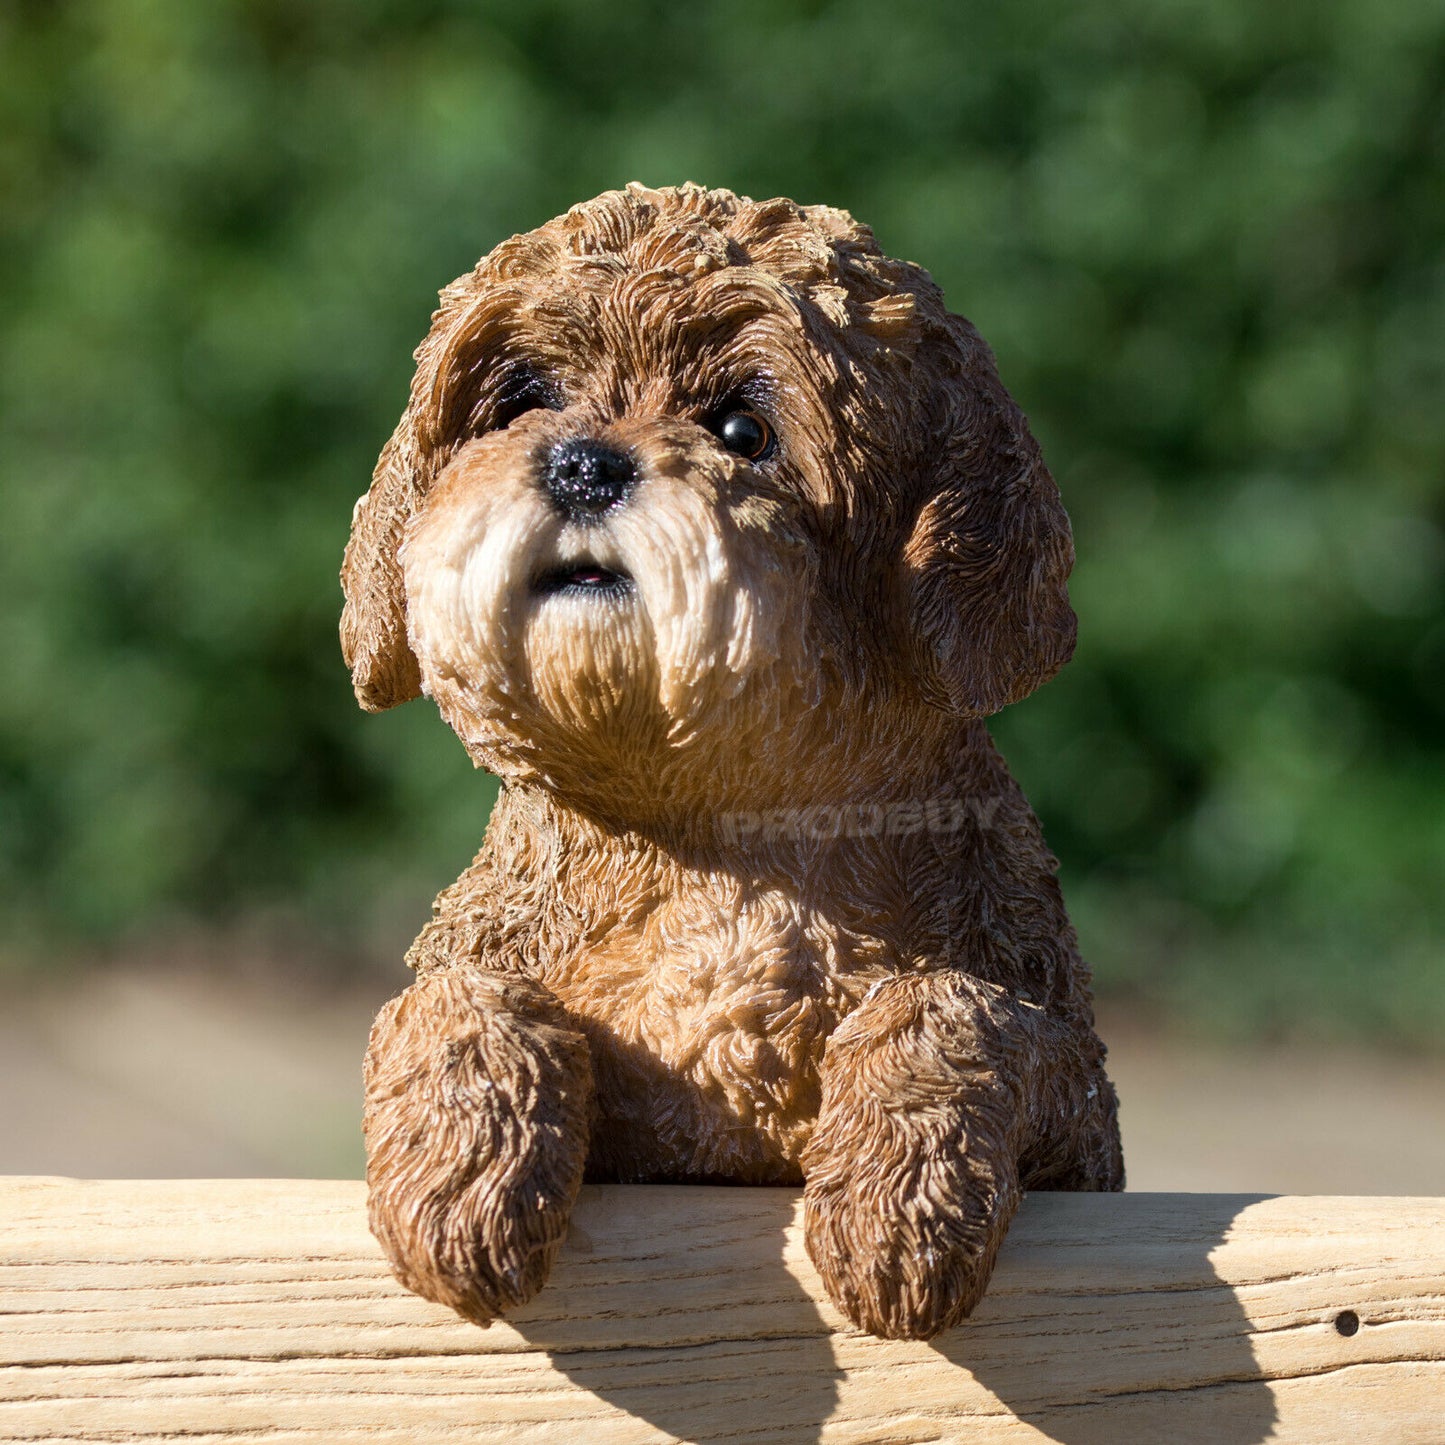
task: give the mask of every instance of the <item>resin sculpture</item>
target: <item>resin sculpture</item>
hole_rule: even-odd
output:
[[[379,1015],[366,1061],[366,1131],[371,1224],[404,1284],[481,1324],[526,1300],[545,1282],[582,1180],[802,1184],[808,1248],[830,1295],[852,1321],[881,1336],[932,1337],[979,1300],[1022,1189],[1114,1190],[1123,1186],[1115,1101],[1094,1027],[1088,979],[1036,819],[989,739],[984,718],[1046,682],[1070,657],[1076,629],[1066,590],[1073,543],[1057,490],[983,340],[920,268],[887,258],[847,212],[688,186],[653,190],[633,184],[504,243],[442,293],[402,418],[357,509],[344,565],[343,646],[361,705],[380,710],[427,692],[477,765],[499,776],[502,790],[475,863],[446,891],[408,957],[417,979]]]

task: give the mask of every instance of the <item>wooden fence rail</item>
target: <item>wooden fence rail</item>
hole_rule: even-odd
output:
[[[395,1285],[366,1229],[360,1183],[291,1181],[94,1182],[0,1179],[0,1439],[34,1441],[340,1442],[621,1441],[1028,1442],[1250,1445],[1263,1440],[1438,1445],[1445,1440],[1445,1201],[1389,1198],[1037,1194],[1026,1199],[976,1317],[932,1344],[883,1342],[848,1329],[823,1294],[801,1244],[799,1195],[790,1190],[641,1187],[586,1188],[552,1283],[515,1318],[481,1331]]]

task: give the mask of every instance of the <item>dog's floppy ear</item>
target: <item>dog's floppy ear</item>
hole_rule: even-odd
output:
[[[407,640],[402,574],[398,554],[403,530],[422,491],[419,448],[414,439],[409,410],[381,453],[370,488],[357,502],[341,572],[345,601],[340,627],[343,655],[351,671],[357,701],[368,711],[381,711],[421,695],[420,668]]]
[[[934,471],[903,554],[914,671],[928,700],[960,715],[983,717],[1023,697],[1053,676],[1072,655],[1077,627],[1065,586],[1073,561],[1072,531],[1057,490],[1022,414],[1000,383],[991,352],[970,324],[953,315],[923,346],[938,346],[938,387],[933,397]]]

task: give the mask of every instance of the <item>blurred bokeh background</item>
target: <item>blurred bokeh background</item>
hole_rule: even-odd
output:
[[[93,990],[93,969],[155,964],[390,992],[406,942],[476,847],[492,793],[425,701],[373,718],[356,711],[336,644],[337,572],[351,507],[401,406],[437,289],[501,239],[613,185],[689,180],[849,207],[891,252],[926,265],[994,345],[1005,381],[1030,415],[1075,521],[1080,649],[1058,681],[997,719],[996,733],[1043,819],[1106,1009],[1214,1043],[1441,1054],[1445,1014],[1445,12],[1435,0],[1103,0],[962,4],[949,0],[747,0],[711,5],[483,0],[0,0],[0,979],[16,1020],[34,990]]]

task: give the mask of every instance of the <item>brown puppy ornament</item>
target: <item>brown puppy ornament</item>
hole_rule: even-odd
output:
[[[831,1296],[852,1321],[879,1335],[929,1337],[964,1317],[979,1299],[1023,1188],[1117,1190],[1123,1184],[1115,1100],[1093,1025],[1089,983],[1036,820],[991,743],[983,718],[1046,682],[1072,653],[1071,533],[1054,484],[981,339],[921,269],[882,256],[870,232],[841,211],[684,186],[653,191],[633,184],[503,244],[442,293],[401,421],[357,510],[344,567],[343,645],[362,706],[380,710],[427,691],[476,763],[504,780],[482,847],[408,954],[418,979],[378,1016],[366,1064],[370,1222],[404,1284],[481,1324],[530,1298],[547,1278],[582,1179],[804,1184],[807,1247]]]

